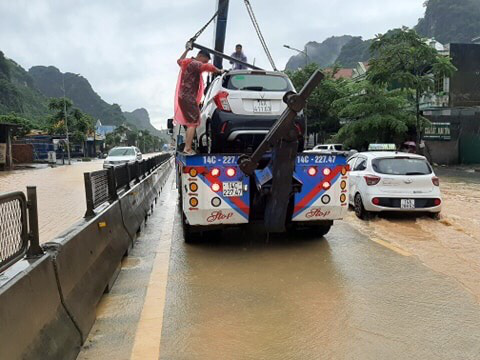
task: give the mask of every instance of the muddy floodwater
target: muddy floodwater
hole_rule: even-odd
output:
[[[102,169],[102,160],[95,160],[90,162],[73,162],[71,166],[60,166],[53,168],[46,166],[38,169],[18,170],[10,172],[0,172],[0,193],[15,191],[21,191],[26,192],[26,186],[36,186],[37,190],[39,219],[40,242],[46,242],[51,240],[58,234],[67,229],[84,216],[86,209],[86,205],[83,173]]]
[[[478,359],[480,352],[480,308],[477,284],[479,277],[478,217],[479,189],[477,183],[442,175],[445,207],[441,220],[384,215],[369,222],[360,222],[351,212],[345,221],[339,221],[323,239],[311,233],[292,233],[267,237],[259,228],[232,229],[196,244],[185,244],[178,212],[174,208],[178,196],[173,186],[169,198],[162,199],[124,265],[115,286],[99,305],[97,321],[78,359],[222,359],[436,359]]]
[[[474,295],[480,304],[480,173],[469,173],[462,171],[453,171],[445,169],[437,169],[437,173],[441,179],[441,187],[443,199],[443,207],[440,220],[434,220],[427,217],[409,217],[401,215],[383,215],[367,222],[359,221],[351,212],[347,221],[375,241],[383,241],[388,243],[410,255],[418,257],[426,265],[436,271],[453,277]]]

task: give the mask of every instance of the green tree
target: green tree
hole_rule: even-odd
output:
[[[306,108],[304,111],[307,117],[307,130],[309,134],[313,133],[319,135],[321,141],[323,141],[338,131],[340,127],[339,118],[333,110],[332,105],[334,101],[347,95],[350,81],[345,79],[335,79],[334,76],[338,70],[336,66],[335,68],[327,72],[324,80],[313,92],[307,102]],[[295,87],[299,91],[315,71],[319,68],[317,64],[310,64],[304,68],[291,72],[287,72]]]
[[[416,117],[417,144],[421,139],[421,135],[426,122],[421,115],[420,108],[420,99],[424,93],[433,91],[435,83],[435,78],[450,77],[456,70],[449,57],[441,55],[413,30],[405,27],[391,31],[384,35],[377,35],[370,49],[374,55],[370,62],[370,67],[367,73],[367,77],[372,83],[392,89],[396,88],[407,89],[413,91]]]
[[[14,113],[9,114],[5,115],[0,115],[0,123],[3,123],[16,124],[21,126],[21,128],[17,130],[14,130],[13,134],[16,136],[20,136],[20,137],[24,136],[29,133],[32,129],[37,128],[38,128],[38,125],[34,122],[28,119],[22,117]]]
[[[51,98],[49,104],[49,109],[55,112],[49,119],[49,131],[51,134],[66,135],[68,125],[68,130],[70,141],[75,144],[81,144],[84,150],[85,155],[85,147],[87,138],[90,134],[93,135],[95,120],[91,116],[84,113],[77,108],[73,108],[73,102],[69,99],[65,98]],[[67,121],[65,121],[65,111],[66,109]]]
[[[333,107],[339,117],[346,121],[346,125],[343,126],[335,137],[335,140],[342,143],[348,147],[359,149],[366,149],[369,143],[400,143],[404,140],[409,128],[414,126],[415,121],[415,117],[409,106],[405,92],[401,90],[386,91],[382,86],[371,85],[367,80],[363,82],[352,84],[350,89],[351,95],[345,97],[334,102]]]

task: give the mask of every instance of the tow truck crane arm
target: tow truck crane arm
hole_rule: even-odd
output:
[[[325,77],[318,69],[309,79],[299,94],[292,92],[286,93],[283,100],[288,106],[261,143],[251,156],[243,155],[239,158],[238,163],[241,170],[247,175],[251,176],[258,167],[260,161],[267,151],[272,150],[272,156],[270,162],[270,166],[272,170],[272,184],[267,199],[264,218],[265,223],[265,227],[268,232],[284,232],[289,202],[292,192],[292,181],[294,172],[298,146],[297,131],[294,124],[294,120],[298,113],[305,107],[306,101],[313,91]]]

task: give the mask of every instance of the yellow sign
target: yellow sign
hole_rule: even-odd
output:
[[[6,155],[7,147],[5,143],[0,143],[0,164],[5,164],[6,162]]]

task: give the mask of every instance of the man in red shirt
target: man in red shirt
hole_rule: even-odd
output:
[[[208,63],[210,60],[210,54],[204,51],[200,51],[195,58],[186,59],[187,53],[193,49],[191,43],[187,43],[187,48],[177,62],[181,69],[177,85],[175,100],[175,110],[174,119],[176,123],[187,127],[184,151],[185,155],[194,155],[195,151],[191,148],[196,129],[200,124],[200,103],[203,97],[204,85],[202,74],[205,72],[220,73],[223,71]]]

